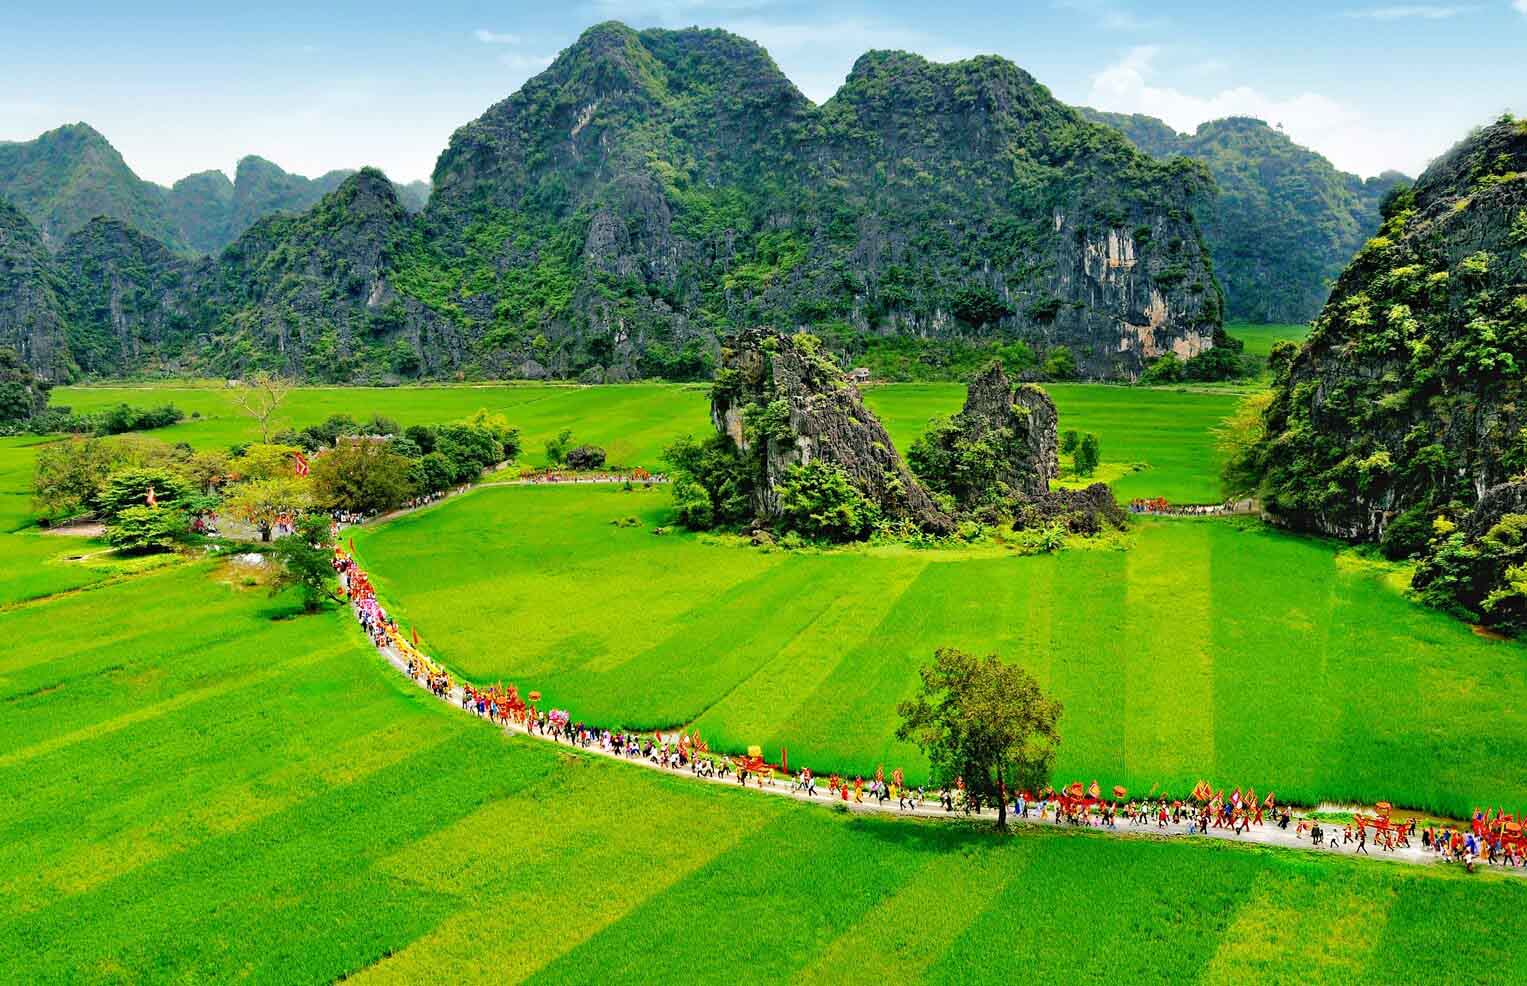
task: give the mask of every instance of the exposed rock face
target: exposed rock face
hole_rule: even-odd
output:
[[[879,420],[865,407],[856,387],[820,352],[815,338],[753,329],[728,339],[722,351],[721,371],[712,398],[712,418],[717,429],[730,437],[742,453],[757,453],[762,473],[754,484],[754,509],[760,520],[773,520],[779,513],[777,486],[791,466],[821,460],[840,469],[863,495],[877,503],[885,517],[911,521],[923,529],[944,534],[953,528],[952,520],[940,510],[906,466]],[[758,409],[773,420],[756,430],[746,419],[749,407]]]
[[[1514,481],[1497,485],[1487,489],[1459,527],[1471,540],[1482,537],[1508,514],[1527,514],[1527,481]]]
[[[1049,489],[1048,482],[1059,474],[1058,412],[1053,401],[1042,388],[1028,383],[1014,389],[1000,363],[994,363],[968,385],[966,403],[953,421],[966,439],[979,439],[989,435],[1000,435],[999,441],[1010,453],[1001,459],[999,479],[1010,491],[1026,494],[1043,494]]]
[[[56,260],[69,283],[69,346],[74,359],[84,373],[106,375],[120,373],[127,368],[146,368],[176,364],[186,339],[176,337],[183,331],[185,279],[193,265],[174,256],[163,245],[116,219],[97,218],[67,239]]]
[[[1292,359],[1275,368],[1274,399],[1267,413],[1267,440],[1260,446],[1264,506],[1290,524],[1350,539],[1376,539],[1395,515],[1408,510],[1434,511],[1452,503],[1471,504],[1494,486],[1527,469],[1527,331],[1527,123],[1507,119],[1476,132],[1432,165],[1408,196],[1396,201],[1379,236],[1369,242],[1343,274],[1306,343]]]
[[[1394,187],[1410,180],[1394,171],[1366,180],[1338,170],[1323,156],[1299,145],[1260,119],[1235,117],[1205,122],[1193,134],[1180,134],[1163,122],[1149,116],[1108,113],[1084,108],[1079,111],[1087,118],[1119,129],[1143,152],[1163,161],[1179,155],[1203,162],[1215,179],[1216,195],[1196,212],[1214,260],[1216,276],[1226,291],[1226,314],[1233,319],[1261,322],[1305,323],[1317,315],[1329,294],[1330,286],[1362,243],[1376,232],[1380,224],[1380,201]]]
[[[68,349],[63,296],[64,284],[37,230],[20,212],[4,200],[0,200],[0,346],[16,350],[21,362],[45,381],[55,382],[69,379],[73,370]]]

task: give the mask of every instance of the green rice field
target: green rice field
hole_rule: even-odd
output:
[[[710,430],[706,385],[629,385],[598,387],[519,385],[400,388],[304,388],[293,392],[282,412],[285,425],[304,426],[341,412],[362,420],[376,412],[405,424],[452,421],[482,408],[504,413],[523,434],[526,464],[544,464],[544,443],[563,428],[572,428],[577,439],[605,446],[613,463],[659,467],[662,450],[680,435]],[[1232,411],[1238,398],[1228,393],[1067,384],[1047,386],[1061,411],[1060,428],[1099,434],[1105,475],[1123,474],[1113,485],[1120,497],[1163,496],[1178,502],[1213,502],[1219,500],[1219,459],[1211,430]],[[60,387],[53,402],[84,412],[123,402],[139,406],[174,403],[188,415],[186,422],[149,433],[170,442],[185,441],[200,447],[224,447],[258,437],[249,420],[236,414],[223,387]],[[957,412],[966,396],[963,384],[896,384],[866,388],[866,403],[883,419],[898,447],[906,448],[935,416]]]
[[[15,983],[261,982],[460,983],[846,982],[872,978],[924,983],[1010,983],[1039,975],[1065,982],[1213,983],[1520,982],[1527,977],[1527,951],[1508,923],[1527,903],[1527,882],[1503,876],[1212,843],[1031,829],[1001,838],[981,826],[859,817],[653,773],[505,735],[443,706],[387,668],[340,612],[296,618],[290,605],[209,564],[192,562],[0,610],[0,735],[0,978]],[[541,632],[529,624],[503,628],[503,647]]]
[[[713,742],[733,750],[761,744],[771,759],[786,747],[791,763],[867,775],[879,764],[923,772],[917,751],[894,741],[896,703],[914,690],[917,670],[941,645],[997,654],[1028,667],[1064,705],[1060,776],[1184,792],[1200,777],[1304,802],[1378,800],[1461,815],[1480,803],[1527,807],[1527,653],[1521,645],[1477,637],[1467,626],[1402,597],[1403,574],[1322,542],[1276,533],[1253,522],[1157,520],[1139,523],[1129,550],[1092,549],[1021,558],[997,544],[950,552],[898,548],[770,553],[675,531],[653,536],[669,515],[665,492],[599,488],[500,487],[483,489],[353,538],[380,591],[439,658],[476,681],[513,681],[593,723],[651,728],[694,724]]]

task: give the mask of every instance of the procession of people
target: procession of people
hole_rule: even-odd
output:
[[[908,782],[902,769],[878,769],[869,777],[831,774],[824,783],[806,766],[791,771],[786,763],[768,764],[756,746],[742,756],[713,753],[698,731],[644,732],[606,729],[573,720],[565,709],[541,709],[542,696],[537,690],[522,694],[515,684],[478,685],[455,682],[449,672],[421,651],[416,630],[405,633],[377,600],[373,584],[351,554],[336,545],[332,568],[359,624],[380,652],[395,654],[406,674],[442,700],[459,701],[461,708],[504,728],[668,770],[687,770],[699,778],[732,780],[812,800],[921,814],[978,815],[997,806],[984,803],[960,781],[934,791]],[[1252,838],[1254,830],[1287,833],[1292,823],[1294,840],[1324,851],[1371,855],[1369,847],[1389,854],[1417,848],[1412,840],[1420,829],[1420,850],[1429,856],[1473,869],[1480,865],[1527,872],[1527,839],[1521,820],[1502,809],[1477,809],[1467,827],[1395,819],[1388,803],[1379,802],[1372,816],[1357,812],[1341,822],[1313,816],[1296,819],[1290,805],[1280,803],[1271,792],[1260,798],[1254,789],[1236,787],[1228,794],[1201,780],[1185,798],[1155,792],[1131,799],[1126,788],[1116,785],[1108,794],[1095,779],[1088,787],[1076,780],[1063,788],[1016,792],[1007,807],[1016,819],[1061,826]]]

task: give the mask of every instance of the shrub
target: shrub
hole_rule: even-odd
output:
[[[1174,352],[1168,352],[1157,358],[1149,364],[1141,378],[1142,383],[1155,385],[1173,383],[1181,381],[1184,375],[1184,363]]]
[[[1405,511],[1390,521],[1386,527],[1379,543],[1381,554],[1392,560],[1402,560],[1414,557],[1425,550],[1432,532],[1432,525],[1426,510],[1418,506]]]
[[[589,445],[580,445],[566,453],[565,460],[567,466],[572,469],[583,470],[598,469],[603,467],[606,462],[606,455],[605,450],[597,446]]]
[[[146,553],[171,550],[189,538],[189,516],[185,511],[171,507],[138,505],[121,509],[106,526],[104,535],[107,542],[119,550],[131,553]]]
[[[780,509],[780,526],[787,531],[795,531],[804,537],[839,542],[863,539],[873,530],[880,517],[879,507],[860,493],[841,470],[820,460],[791,467],[777,486]]]
[[[1068,347],[1061,345],[1053,348],[1048,352],[1042,366],[1042,372],[1047,379],[1058,381],[1074,380],[1078,375],[1079,371],[1077,362],[1073,353]]]

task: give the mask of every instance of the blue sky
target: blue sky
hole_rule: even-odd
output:
[[[1415,173],[1469,129],[1508,110],[1527,114],[1527,0],[1419,4],[1336,0],[1248,5],[1088,0],[803,3],[796,0],[580,0],[500,3],[279,0],[246,5],[209,2],[60,2],[16,4],[0,15],[0,140],[25,140],[62,123],[85,120],[107,135],[141,176],[166,184],[193,171],[232,167],[241,155],[256,152],[299,174],[374,163],[399,180],[427,178],[452,131],[519,87],[594,22],[615,18],[636,26],[721,26],[763,43],[790,79],[818,103],[830,97],[859,54],[871,48],[905,48],[942,61],[991,52],[1014,60],[1068,102],[1157,115],[1183,130],[1210,118],[1241,113],[1267,118],[1346,169],[1369,175],[1390,167]]]

